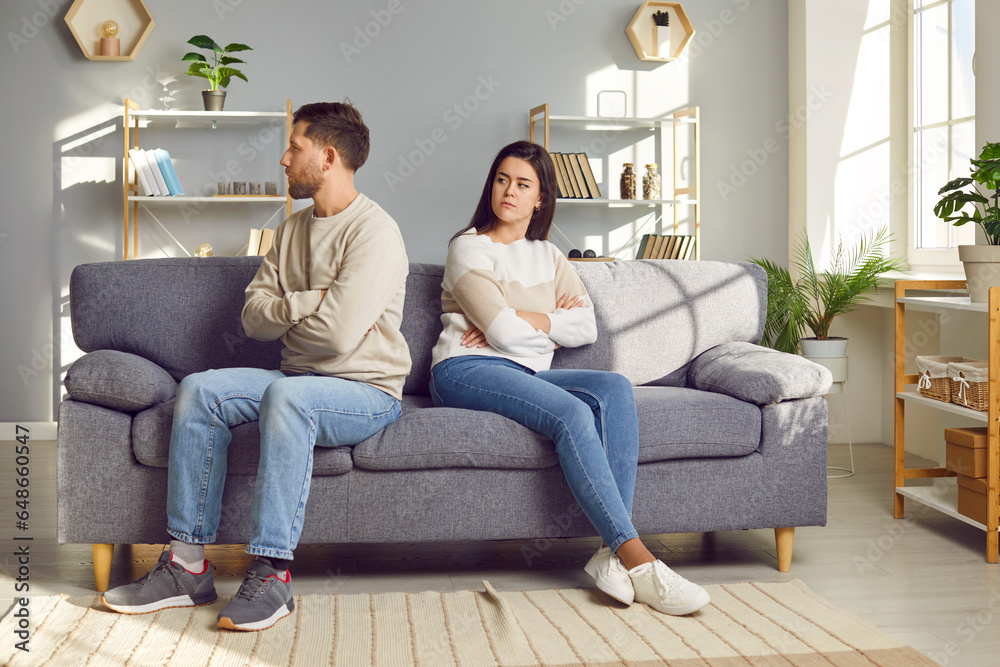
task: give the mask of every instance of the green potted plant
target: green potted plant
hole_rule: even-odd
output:
[[[229,85],[231,78],[235,77],[247,81],[246,76],[239,70],[230,66],[246,62],[229,54],[236,52],[252,50],[249,46],[239,43],[232,43],[223,47],[207,36],[198,34],[186,42],[196,47],[208,50],[212,58],[211,62],[202,54],[195,52],[189,52],[183,56],[182,61],[193,61],[186,74],[207,79],[211,89],[202,91],[204,106],[206,111],[222,111],[226,94],[225,88]]]
[[[1000,285],[1000,208],[1000,143],[986,142],[978,158],[971,158],[970,177],[957,178],[944,185],[937,193],[942,196],[934,208],[934,215],[959,227],[971,221],[978,225],[986,237],[987,245],[958,245],[959,257],[964,264],[971,302],[987,302],[989,286]],[[963,208],[968,204],[972,209],[971,214]],[[982,186],[988,194],[983,194],[977,186]]]
[[[845,357],[848,339],[829,336],[830,328],[836,316],[849,312],[871,299],[869,295],[877,291],[879,277],[886,272],[904,268],[903,260],[887,257],[891,236],[884,227],[860,238],[855,247],[845,250],[842,241],[838,242],[830,271],[820,272],[814,263],[808,238],[804,236],[796,248],[794,264],[799,276],[793,280],[789,270],[767,259],[753,258],[749,260],[766,270],[768,281],[767,312],[763,344],[785,352],[796,353],[801,345],[803,355],[810,357]],[[814,337],[802,337],[807,327]]]

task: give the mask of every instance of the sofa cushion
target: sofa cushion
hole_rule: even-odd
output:
[[[706,350],[729,341],[758,342],[762,336],[766,310],[767,280],[763,269],[756,265],[705,261],[691,262],[671,260],[636,260],[630,261],[572,263],[594,302],[599,337],[594,344],[556,350],[552,368],[581,368],[619,372],[635,385],[686,386],[686,372],[691,360]]]
[[[711,349],[698,356],[691,364],[688,375],[688,384],[698,389],[726,394],[735,398],[761,405],[767,405],[793,399],[809,398],[826,394],[832,385],[832,374],[828,369],[800,356],[786,353],[744,342],[729,342]]]
[[[405,300],[400,330],[407,342],[412,362],[411,371],[404,383],[403,394],[429,396],[431,352],[442,330],[441,316],[442,312],[441,296],[442,290],[443,266],[427,264],[411,264],[407,279]]]
[[[64,383],[69,395],[77,400],[127,412],[142,410],[171,398],[176,394],[177,382],[163,369],[155,363],[136,355],[113,350],[98,350],[85,355],[72,364],[67,372]]]
[[[410,470],[448,468],[534,469],[551,467],[559,463],[554,447],[550,440],[504,417],[492,413],[452,408],[434,408],[429,397],[403,395],[403,415],[380,433],[355,446],[353,455],[356,467],[372,470]]]
[[[757,406],[725,395],[679,387],[636,387],[635,393],[639,424],[639,464],[672,459],[743,456],[758,450],[761,438],[761,413]]]
[[[132,421],[132,439],[134,456],[141,463],[150,467],[167,468],[169,460],[169,445],[175,401],[171,400],[138,413]],[[252,475],[257,473],[260,448],[260,433],[257,421],[239,425],[231,429],[232,438],[228,452],[227,474]],[[339,475],[350,471],[352,467],[350,447],[316,447],[314,451],[313,476]]]

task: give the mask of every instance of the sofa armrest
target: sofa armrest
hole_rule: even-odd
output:
[[[786,353],[744,342],[730,342],[711,348],[694,359],[688,369],[687,380],[689,386],[702,390],[726,394],[738,399],[758,405],[768,405],[783,401],[825,395],[832,385],[832,376],[829,370],[800,356]]]
[[[167,400],[175,396],[178,384],[170,374],[157,364],[137,355],[113,350],[98,350],[85,355],[72,364],[67,372],[64,383],[69,395],[76,400],[126,412],[140,411]]]

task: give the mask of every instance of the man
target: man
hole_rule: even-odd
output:
[[[237,368],[204,371],[185,377],[178,388],[170,447],[167,509],[170,546],[150,573],[130,584],[108,591],[101,599],[108,608],[124,613],[146,613],[165,608],[211,604],[217,597],[203,545],[216,541],[231,427],[258,419],[261,433],[261,453],[252,508],[252,535],[245,552],[255,556],[234,599],[217,616],[220,629],[263,630],[294,611],[289,566],[299,537],[310,484],[314,445],[329,447],[359,444],[399,417],[403,381],[410,369],[409,351],[400,329],[408,262],[399,229],[389,214],[354,188],[354,173],[367,159],[370,135],[359,112],[349,103],[315,103],[296,110],[288,147],[282,158],[292,198],[313,200],[313,205],[288,217],[276,230],[273,245],[246,291],[242,320],[247,335],[257,340],[283,340],[281,370]]]

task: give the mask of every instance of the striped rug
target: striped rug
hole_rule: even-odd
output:
[[[740,665],[868,665],[909,667],[938,664],[824,600],[798,581],[786,583],[751,583],[708,586],[713,604],[688,617],[668,617],[638,603],[626,608],[595,591],[566,589],[499,593],[485,581],[485,591],[401,593],[296,597],[296,613],[266,631],[251,633],[217,631],[214,618],[227,599],[206,607],[166,610],[150,615],[123,615],[104,610],[96,597],[38,597],[30,600],[30,653],[14,648],[18,620],[9,613],[0,621],[0,663],[14,667],[30,665],[75,666],[167,665],[187,667],[205,665],[393,666],[397,665],[446,666],[594,665],[734,667]]]

